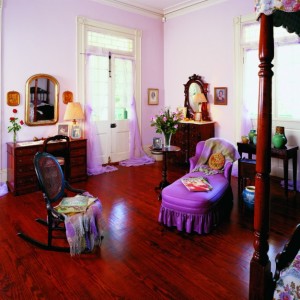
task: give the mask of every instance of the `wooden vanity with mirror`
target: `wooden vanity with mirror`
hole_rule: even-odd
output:
[[[188,82],[184,86],[185,101],[183,106],[187,107],[187,118],[179,124],[177,132],[172,137],[172,145],[180,147],[181,151],[173,154],[171,159],[173,163],[184,164],[189,164],[189,158],[195,154],[195,149],[198,142],[204,140],[214,137],[214,122],[210,119],[207,107],[208,99],[207,101],[208,84],[202,80],[201,76],[195,74],[190,76]],[[201,121],[194,121],[195,115],[201,112]]]

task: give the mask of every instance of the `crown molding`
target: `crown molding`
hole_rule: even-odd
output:
[[[175,5],[165,8],[163,12],[164,14],[165,21],[170,18],[171,18],[182,15],[201,9],[214,5],[224,2],[229,1],[227,0],[187,0],[189,1],[184,1],[183,3]]]
[[[170,6],[162,10],[157,9],[148,6],[130,3],[130,0],[91,0],[93,1],[104,4],[114,7],[132,12],[139,14],[148,16],[162,19],[165,22],[167,19],[192,12],[193,11],[200,9],[223,2],[228,1],[229,0],[188,0],[178,4]]]
[[[93,1],[104,4],[121,9],[139,14],[151,17],[153,17],[161,19],[164,17],[163,11],[156,9],[151,7],[134,4],[129,3],[129,1],[125,2],[126,1],[112,0],[91,0]]]

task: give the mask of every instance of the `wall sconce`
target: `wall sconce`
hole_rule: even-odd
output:
[[[84,114],[80,103],[76,102],[69,102],[67,105],[65,113],[64,118],[65,121],[69,121],[72,120],[73,124],[71,130],[71,138],[76,139],[82,138],[81,137],[81,129],[79,125],[77,125],[77,121],[75,120],[83,120],[84,118]]]

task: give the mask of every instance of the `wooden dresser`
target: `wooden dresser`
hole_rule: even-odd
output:
[[[15,195],[19,195],[37,191],[39,188],[37,179],[34,168],[33,160],[35,153],[43,151],[43,146],[42,142],[20,142],[18,143],[7,143],[7,184],[10,191]],[[69,182],[75,182],[85,180],[87,179],[87,164],[86,160],[87,152],[87,139],[80,139],[78,140],[70,140],[70,163],[69,178],[67,178]],[[54,150],[59,147],[60,142],[51,144],[49,151],[51,154],[51,148]]]
[[[171,159],[173,163],[184,164],[189,164],[189,158],[195,154],[195,149],[198,142],[204,140],[214,137],[214,122],[197,122],[191,121],[189,122],[181,122],[176,133],[172,137],[172,142],[171,140],[172,145],[181,147],[181,151],[173,154]]]

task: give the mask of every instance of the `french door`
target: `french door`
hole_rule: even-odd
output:
[[[134,93],[133,84],[134,77],[133,62],[130,58],[123,57],[119,55],[109,54],[108,56],[96,55],[90,55],[87,70],[87,95],[92,106],[93,115],[92,113],[93,123],[97,127],[96,134],[100,142],[99,161],[103,164],[111,162],[117,162],[129,158],[129,131],[130,103]]]

